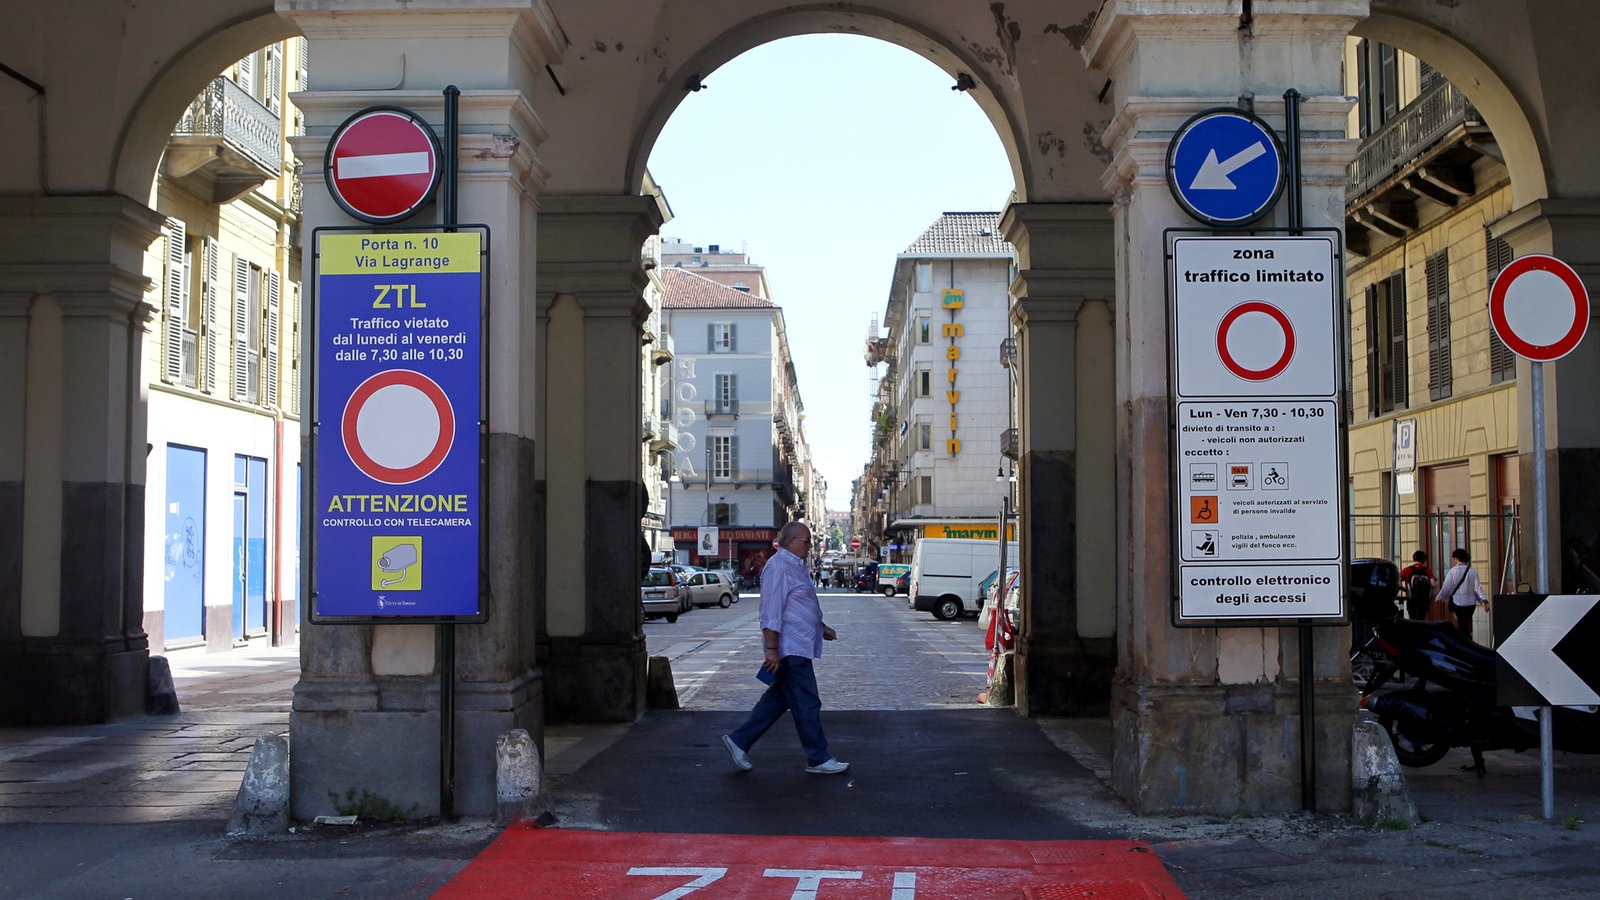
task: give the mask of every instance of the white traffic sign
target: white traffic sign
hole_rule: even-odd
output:
[[[1333,396],[1337,393],[1336,316],[1340,288],[1335,243],[1328,237],[1216,237],[1184,235],[1173,239],[1171,280],[1176,319],[1174,338],[1178,397]]]
[[[1531,602],[1532,608],[1523,620],[1510,627],[1510,634],[1498,638],[1496,651],[1501,661],[1538,694],[1537,698],[1508,696],[1502,705],[1537,704],[1555,706],[1583,706],[1600,704],[1600,677],[1593,643],[1600,634],[1600,615],[1591,623],[1590,614],[1600,602],[1600,595],[1553,595],[1527,598],[1513,595],[1496,598],[1495,623],[1497,635],[1512,607]],[[1515,679],[1499,678],[1501,693],[1516,690]]]
[[[338,205],[354,217],[373,224],[390,224],[412,216],[431,198],[440,178],[440,150],[432,128],[416,114],[400,107],[374,107],[355,114],[338,127],[329,143],[325,160],[325,177],[330,193]]]
[[[1234,237],[1171,233],[1169,238],[1173,360],[1175,591],[1179,624],[1343,618],[1344,499],[1340,433],[1337,312],[1341,279],[1336,240],[1330,236]]]
[[[1553,362],[1575,349],[1585,335],[1589,319],[1590,307],[1586,289],[1573,269],[1561,260],[1546,255],[1532,254],[1515,259],[1500,272],[1491,289],[1489,304],[1492,328],[1503,343],[1519,356],[1537,362]]]

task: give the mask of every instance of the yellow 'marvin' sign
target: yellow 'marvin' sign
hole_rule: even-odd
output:
[[[998,540],[998,525],[926,525],[923,529],[923,536],[927,538],[953,538],[991,540]],[[1007,540],[1015,540],[1015,525],[1007,525]]]

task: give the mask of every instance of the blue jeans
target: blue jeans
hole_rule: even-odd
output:
[[[769,728],[788,710],[793,718],[799,740],[806,753],[808,766],[819,765],[831,758],[820,720],[821,705],[812,660],[801,656],[792,655],[781,658],[775,679],[754,706],[746,721],[728,736],[736,745],[748,752]]]

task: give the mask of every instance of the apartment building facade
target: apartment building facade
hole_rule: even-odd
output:
[[[302,128],[287,96],[306,85],[306,42],[296,38],[256,50],[216,77],[194,101],[172,132],[152,191],[151,206],[167,217],[163,234],[148,250],[145,267],[160,316],[147,329],[144,350],[148,422],[143,624],[154,651],[202,644],[214,652],[247,641],[295,642],[300,614],[300,527],[301,319],[298,168],[286,140]]]
[[[1002,352],[1011,333],[1009,288],[1015,271],[1013,247],[1000,235],[998,212],[949,212],[942,215],[896,259],[884,320],[886,335],[869,337],[866,352],[868,366],[883,366],[874,407],[874,443],[864,479],[867,486],[860,515],[866,526],[868,546],[863,550],[884,559],[907,560],[917,537],[998,537],[998,520],[1010,487],[1004,454],[1011,440],[1011,458],[1015,458],[1011,379]]]

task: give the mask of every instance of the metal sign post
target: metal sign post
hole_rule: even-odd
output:
[[[1535,521],[1535,593],[1549,593],[1547,485],[1543,362],[1558,360],[1575,349],[1586,333],[1590,310],[1587,292],[1577,274],[1566,263],[1547,255],[1531,254],[1514,260],[1500,272],[1491,288],[1489,304],[1491,324],[1497,336],[1513,352],[1530,361],[1531,419],[1533,450]],[[1543,816],[1548,820],[1554,817],[1553,776],[1553,733],[1551,704],[1539,707]]]

